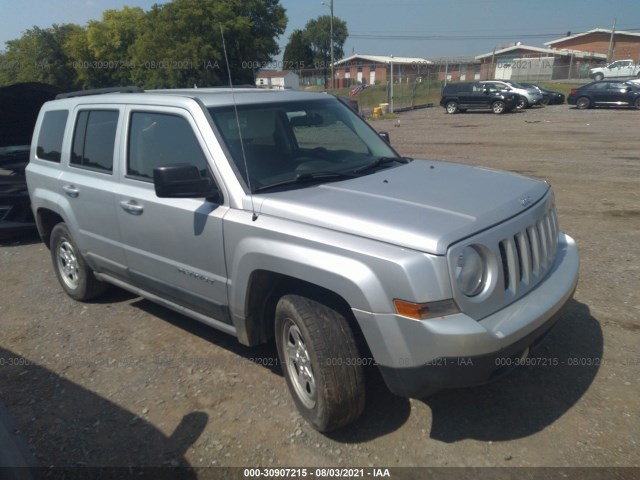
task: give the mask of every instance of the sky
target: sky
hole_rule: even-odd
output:
[[[595,2],[584,0],[334,0],[334,15],[346,21],[350,35],[344,47],[345,57],[354,54],[387,55],[429,58],[455,56],[473,56],[490,52],[502,46],[519,41],[523,44],[542,47],[545,42],[565,36],[567,32],[577,33],[596,28],[611,28],[615,21],[617,30],[629,30],[640,34],[640,0],[611,0]],[[4,50],[6,41],[19,38],[24,31],[34,26],[48,29],[52,24],[75,23],[81,25],[92,19],[100,19],[104,10],[138,6],[147,11],[154,3],[167,3],[162,0],[20,0],[0,0],[0,51]],[[286,32],[279,40],[281,55],[293,29],[303,29],[308,20],[329,14],[329,0],[279,0],[286,9],[289,20]]]

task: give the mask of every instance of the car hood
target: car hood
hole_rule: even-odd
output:
[[[369,238],[436,255],[444,255],[449,245],[506,220],[524,211],[543,197],[550,187],[547,183],[512,173],[452,163],[421,160],[415,160],[409,164],[382,170],[363,177],[276,193],[253,195],[254,207],[259,215],[269,215]],[[249,197],[244,206],[251,208]]]

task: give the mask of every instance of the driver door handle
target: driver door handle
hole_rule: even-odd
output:
[[[136,202],[135,200],[128,200],[126,201],[121,201],[120,204],[123,209],[127,212],[133,215],[140,215],[143,213],[144,207]]]

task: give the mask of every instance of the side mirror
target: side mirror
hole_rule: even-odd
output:
[[[206,178],[202,178],[198,169],[195,165],[183,163],[177,164],[170,164],[159,166],[154,169],[154,184],[156,195],[161,198],[188,198],[217,197],[219,194],[219,189]]]
[[[379,136],[388,144],[390,145],[390,137],[389,133],[385,131],[386,132],[378,132]]]

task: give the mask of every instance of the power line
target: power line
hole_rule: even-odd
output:
[[[357,34],[353,33],[349,34],[349,38],[354,39],[394,40],[402,40],[409,41],[413,40],[442,41],[467,40],[489,40],[522,39],[561,38],[567,36],[567,32],[559,33],[548,33],[526,34],[518,33],[498,35],[493,34],[489,35],[417,35],[395,34],[367,34],[369,33]],[[635,28],[624,30],[629,32],[640,31],[640,29]]]
[[[561,33],[538,34],[528,35],[517,34],[509,35],[390,35],[368,34],[350,34],[349,38],[364,39],[389,40],[448,40],[495,40],[519,38],[527,39],[528,38],[557,38],[566,36],[566,32]]]

